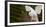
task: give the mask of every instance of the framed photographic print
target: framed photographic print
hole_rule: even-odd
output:
[[[18,1],[11,1],[9,2],[5,2],[5,24],[6,26],[9,25],[7,26],[16,25],[14,26],[19,25],[17,26],[21,25],[19,26],[28,25],[38,25],[45,24],[45,3],[41,2],[30,2]]]

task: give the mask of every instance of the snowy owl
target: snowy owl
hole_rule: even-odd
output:
[[[38,22],[38,16],[35,10],[30,6],[25,6],[26,11],[30,12],[29,13],[29,16],[33,17],[29,20],[36,22]]]

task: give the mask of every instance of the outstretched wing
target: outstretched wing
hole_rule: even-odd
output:
[[[38,6],[36,6],[35,9],[36,13],[39,14],[41,13],[42,6],[40,5]]]
[[[30,20],[34,21],[38,21],[38,17],[37,14],[34,9],[30,6],[25,6],[27,12],[28,11],[29,11],[29,15],[32,16],[32,19]]]
[[[25,6],[26,11],[29,11],[29,15],[30,14],[36,15],[37,14],[34,9],[30,6]]]

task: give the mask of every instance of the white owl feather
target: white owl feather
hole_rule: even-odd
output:
[[[30,12],[29,13],[29,16],[33,17],[31,18],[31,22],[32,20],[37,21],[38,21],[38,17],[37,14],[34,9],[30,6],[25,6],[26,11]]]

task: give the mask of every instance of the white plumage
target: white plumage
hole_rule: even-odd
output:
[[[25,6],[26,11],[30,12],[29,13],[29,16],[33,17],[31,19],[31,21],[35,21],[38,22],[38,18],[37,14],[34,9],[30,6]]]
[[[35,10],[37,14],[40,14],[41,12],[42,7],[43,6],[39,5],[35,7]]]

